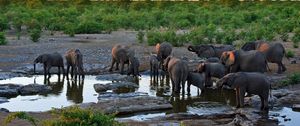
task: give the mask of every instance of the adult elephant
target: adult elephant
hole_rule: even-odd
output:
[[[250,51],[236,50],[235,51],[231,51],[223,52],[223,53],[220,60],[221,60],[221,63],[225,65],[228,69],[229,67],[229,72],[237,72],[241,71],[246,72],[259,72],[263,73],[266,72],[267,68],[267,61],[263,53],[260,52],[255,50]]]
[[[37,63],[41,63],[43,64],[44,72],[44,76],[46,80],[47,77],[47,73],[48,75],[48,80],[51,77],[50,70],[52,67],[58,67],[58,76],[60,76],[61,68],[63,72],[63,75],[65,75],[64,66],[63,58],[62,55],[56,52],[55,53],[49,54],[42,54],[37,57],[34,61],[34,74],[36,70],[36,65]]]
[[[196,45],[194,46],[190,45],[189,47],[188,45],[188,50],[197,54],[199,58],[200,57],[208,58],[211,57],[216,57],[220,58],[223,52],[227,51],[231,51],[234,50],[234,47],[231,45],[213,46],[215,45]]]
[[[65,58],[67,62],[67,79],[68,77],[68,76],[70,68],[71,68],[71,77],[72,79],[74,74],[75,75],[75,79],[77,79],[77,75],[81,75],[82,79],[84,78],[84,72],[83,63],[82,59],[83,61],[83,56],[79,49],[70,49],[66,52],[65,57]]]
[[[134,57],[134,52],[131,50],[129,50],[129,47],[124,45],[117,44],[113,46],[112,51],[112,61],[111,66],[109,70],[110,71],[112,71],[114,65],[116,64],[116,69],[114,70],[119,70],[119,64],[121,64],[120,74],[124,74],[124,66],[126,63],[129,67],[129,57]]]
[[[180,91],[180,86],[181,84],[182,92],[184,95],[185,83],[186,82],[188,75],[189,71],[188,66],[186,62],[180,59],[170,56],[166,58],[163,64],[164,67],[168,72],[171,79],[172,85],[172,89],[175,93],[179,93]]]
[[[259,96],[261,100],[261,110],[267,110],[268,108],[268,100],[269,92],[271,97],[271,91],[270,87],[271,87],[270,83],[265,75],[261,73],[253,72],[239,72],[237,73],[232,73],[228,74],[218,81],[217,82],[217,86],[221,86],[225,85],[236,89],[236,96],[237,104],[237,108],[242,107],[243,107],[244,103],[244,98],[246,91],[248,95],[253,94],[254,94]]]
[[[247,51],[253,50],[257,50],[261,52],[265,55],[268,62],[272,63],[276,63],[278,66],[278,68],[277,73],[281,73],[287,70],[286,69],[286,68],[282,62],[283,58],[285,55],[285,49],[282,44],[277,42],[269,43],[262,41],[254,41],[256,42],[251,42],[244,44],[241,48],[242,50]]]
[[[172,47],[173,48],[171,44],[167,42],[162,42],[164,43],[157,43],[155,49],[156,49],[157,57],[157,58],[160,62],[159,66],[161,67],[163,63],[163,62],[167,57],[171,55],[172,51]]]

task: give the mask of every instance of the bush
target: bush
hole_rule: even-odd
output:
[[[164,42],[163,41],[162,36],[160,32],[156,31],[148,31],[147,34],[147,42],[149,46],[153,46],[157,44],[158,43]]]
[[[4,120],[4,124],[7,125],[11,122],[17,118],[29,121],[32,125],[37,126],[37,120],[35,119],[31,116],[24,112],[15,112],[17,113],[12,113],[5,118]]]
[[[30,39],[34,42],[38,42],[40,37],[41,37],[41,30],[39,29],[34,29],[30,30],[30,34],[29,32],[30,36]]]
[[[288,75],[287,79],[286,79],[282,81],[281,82],[282,86],[292,85],[299,84],[300,82],[300,73],[296,72],[298,73],[294,73],[290,75]]]
[[[144,37],[145,33],[142,31],[140,31],[138,32],[136,37],[139,43],[143,43],[144,41]]]
[[[6,45],[7,44],[7,40],[6,40],[4,32],[0,32],[0,45]]]
[[[295,54],[293,51],[289,50],[288,50],[286,54],[286,57],[288,58],[292,58],[296,55]]]
[[[65,26],[64,30],[65,28],[64,33],[65,33],[69,35],[70,37],[74,37],[75,36],[76,26],[76,25],[71,23],[67,23],[66,22]]]
[[[6,18],[5,17],[0,15],[0,32],[5,30],[9,28],[8,22]]]

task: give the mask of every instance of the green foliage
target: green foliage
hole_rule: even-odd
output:
[[[295,54],[293,51],[289,50],[288,50],[286,54],[286,57],[288,58],[292,58],[296,55]]]
[[[295,33],[293,37],[292,36],[293,46],[294,48],[298,48],[299,47],[300,39],[300,28],[296,28],[295,30],[294,28],[294,33]]]
[[[157,44],[158,43],[162,43],[163,41],[161,33],[158,31],[150,30],[152,31],[148,31],[147,34],[147,43],[149,46],[153,46]]]
[[[7,116],[4,120],[4,125],[7,125],[14,120],[18,118],[21,119],[26,120],[32,124],[32,125],[37,126],[37,120],[35,119],[31,116],[24,112],[15,112],[17,113],[12,113]]]
[[[39,29],[33,29],[31,30],[30,31],[30,39],[34,42],[38,42],[40,37],[41,37],[41,30]]]
[[[142,31],[138,31],[137,36],[136,37],[139,43],[143,43],[144,41],[144,37],[145,33]]]
[[[75,36],[76,26],[76,25],[71,23],[66,23],[65,26],[64,30],[65,29],[64,33],[68,34],[70,37],[74,37]]]
[[[282,86],[292,85],[299,84],[300,82],[300,73],[298,72],[288,75],[287,79],[286,79],[282,81],[281,82]]]
[[[5,30],[8,29],[9,29],[8,20],[6,19],[7,18],[1,15],[0,16],[0,32]]]
[[[0,32],[0,45],[6,45],[7,44],[7,40],[6,40],[4,32]]]
[[[42,125],[49,126],[93,126],[115,126],[122,125],[120,124],[114,120],[114,116],[110,115],[104,115],[103,113],[96,111],[91,110],[81,109],[78,107],[71,107],[67,108],[59,110],[53,110],[52,113],[57,116],[58,116],[58,118],[44,121]]]

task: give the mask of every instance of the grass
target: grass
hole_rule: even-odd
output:
[[[281,85],[284,86],[292,85],[299,84],[300,82],[300,73],[298,72],[288,75],[287,79],[281,81]]]

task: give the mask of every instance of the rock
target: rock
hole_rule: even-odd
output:
[[[109,92],[105,93],[100,94],[102,93],[100,93],[98,97],[98,99],[99,101],[104,100],[110,100],[122,98],[126,98],[137,97],[144,96],[148,96],[148,94],[146,93],[141,92],[125,93],[118,94]]]
[[[94,84],[94,88],[96,92],[104,92],[108,90],[116,90],[122,88],[126,88],[133,89],[138,88],[138,85],[134,83],[130,82],[112,82],[114,83],[102,84]]]
[[[8,72],[0,72],[0,80],[3,80],[15,77],[19,77],[24,76],[24,75],[16,73]]]
[[[92,107],[90,106],[97,104],[94,102],[90,102],[86,103],[83,103],[79,104],[79,107],[83,109],[87,109]]]
[[[18,90],[21,95],[31,95],[40,94],[44,94],[48,93],[53,89],[49,86],[36,84],[28,84],[30,85],[26,85],[19,88]]]
[[[4,112],[9,113],[9,110],[5,108],[0,108],[0,112]]]
[[[22,86],[21,85],[13,84],[1,84],[0,87],[0,97],[15,97],[19,95],[18,89]]]
[[[293,112],[294,111],[298,111],[299,113],[300,109],[300,104],[294,104],[292,107]]]
[[[257,95],[255,95],[251,97],[246,97],[244,100],[245,105],[248,105],[252,107],[257,107],[258,109],[261,105],[261,100],[259,96]],[[277,101],[277,98],[275,97],[270,98],[269,96],[269,106],[273,106]]]
[[[297,59],[294,58],[290,60],[290,64],[297,64]]]
[[[96,77],[96,80],[100,80],[115,81],[126,81],[133,82],[135,81],[134,77],[125,75],[115,74],[108,74],[104,75],[100,75]]]
[[[283,74],[270,74],[272,75],[267,75],[267,78],[270,82],[272,86],[272,89],[276,88],[277,86],[281,84],[281,82],[280,84],[281,80],[283,80],[287,78],[287,76]]]
[[[288,95],[288,94],[292,94],[290,93],[292,92],[286,89],[281,89],[277,90],[272,90],[272,95],[276,97],[276,98],[280,98]]]
[[[298,91],[289,91],[291,92],[287,95],[278,99],[279,104],[283,105],[287,105],[298,104],[300,103],[300,92]]]
[[[0,98],[0,105],[2,103],[9,102],[7,98],[1,97]]]

